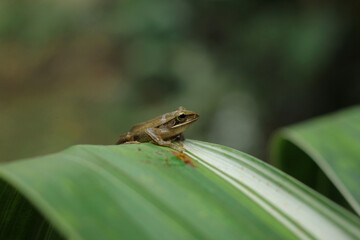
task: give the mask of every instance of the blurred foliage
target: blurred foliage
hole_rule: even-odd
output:
[[[119,135],[136,123],[173,110],[181,104],[200,113],[201,119],[185,135],[189,137],[218,143],[239,149],[263,158],[266,141],[275,128],[330,111],[360,102],[360,59],[358,30],[360,26],[359,3],[348,1],[331,1],[324,4],[319,1],[171,1],[157,0],[115,1],[111,0],[69,1],[24,0],[20,1],[1,0],[0,8],[0,161],[4,161],[56,151],[76,143],[113,144]]]
[[[360,150],[359,146],[360,138],[360,106],[356,106],[339,112],[321,117],[283,128],[275,134],[272,140],[271,155],[271,161],[273,165],[292,176],[341,205],[360,215],[360,160]]]

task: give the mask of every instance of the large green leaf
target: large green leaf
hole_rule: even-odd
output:
[[[226,147],[195,141],[186,141],[185,145],[196,162],[194,167],[177,158],[183,156],[152,144],[133,144],[117,146],[76,146],[56,154],[0,165],[1,189],[1,201],[0,210],[1,224],[0,239],[48,238],[91,239],[277,239],[313,238],[328,239],[354,239],[360,236],[360,219],[278,170],[250,156]]]
[[[272,161],[277,167],[281,169],[346,207],[347,203],[343,200],[343,196],[351,206],[356,213],[360,214],[360,107],[354,107],[343,111],[333,114],[285,128],[278,133],[274,139],[272,149]]]
[[[268,212],[282,224],[291,231],[298,237],[305,238],[332,239],[342,239],[350,237],[357,238],[360,230],[359,225],[359,219],[351,215],[335,204],[284,173],[259,160],[244,153],[226,147],[222,147],[218,145],[191,141],[187,146],[190,152],[195,152],[195,155],[199,156],[198,160],[210,169],[226,180]]]

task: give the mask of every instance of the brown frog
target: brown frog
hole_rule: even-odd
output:
[[[151,142],[158,145],[172,148],[181,152],[186,152],[181,142],[184,140],[183,133],[188,127],[198,120],[199,114],[195,112],[188,110],[181,106],[176,109],[178,110],[168,113],[166,113],[151,120],[134,125],[129,132],[120,136],[120,137],[116,144],[133,143]],[[180,145],[180,146],[171,142],[176,140]]]

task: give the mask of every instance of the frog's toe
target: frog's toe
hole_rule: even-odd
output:
[[[183,147],[176,145],[175,145],[174,149],[178,151],[183,153],[186,152],[186,149]]]

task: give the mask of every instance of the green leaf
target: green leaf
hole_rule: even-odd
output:
[[[350,204],[354,211],[360,214],[360,111],[360,107],[355,107],[333,114],[285,128],[278,133],[273,140],[272,149],[272,161],[274,165],[344,206],[350,208],[346,202]]]
[[[23,239],[23,235],[30,239],[56,238],[81,239],[272,239],[321,238],[354,239],[360,235],[360,219],[283,173],[253,157],[229,148],[212,144],[188,140],[184,144],[195,161],[196,168],[182,161],[183,155],[152,144],[131,144],[116,146],[76,146],[56,154],[4,164],[0,166],[1,190],[1,198],[0,212],[1,222],[0,239]]]
[[[263,209],[271,214],[279,223],[287,228],[294,233],[297,237],[304,238],[333,239],[357,238],[360,230],[359,225],[359,219],[340,208],[335,204],[284,173],[261,161],[244,153],[242,153],[233,149],[213,144],[192,141],[186,147],[200,157],[199,161],[225,179],[259,205]]]

